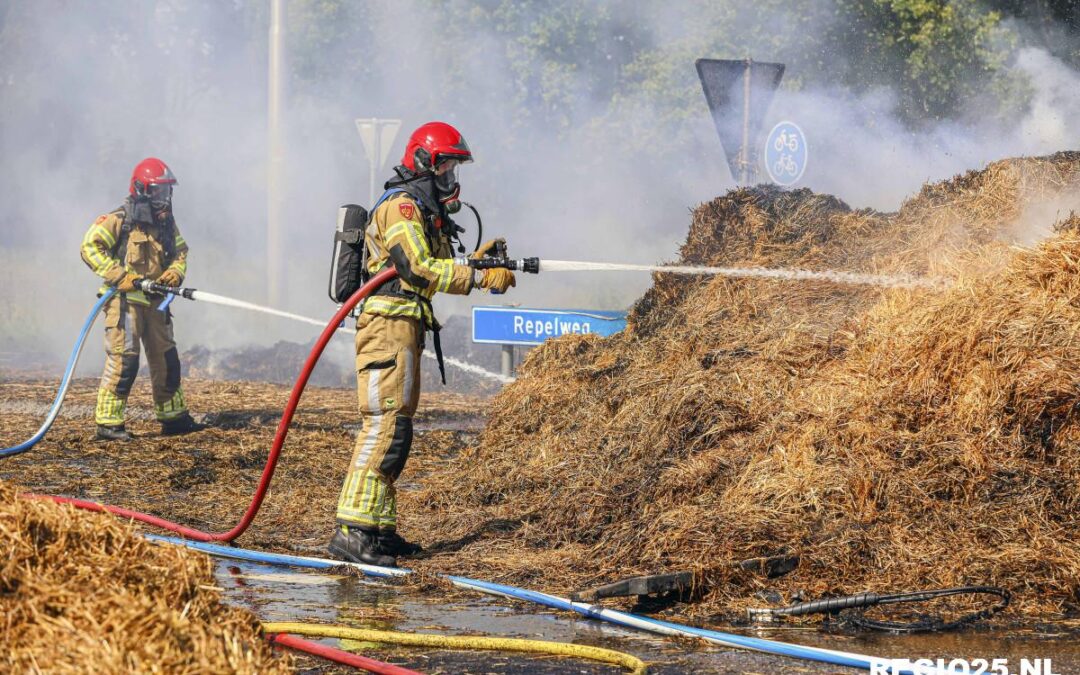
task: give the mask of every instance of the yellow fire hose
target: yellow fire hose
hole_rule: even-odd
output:
[[[645,675],[647,669],[646,664],[635,656],[608,649],[582,645],[547,641],[479,636],[454,636],[360,629],[341,626],[293,622],[269,622],[261,624],[264,633],[285,633],[309,636],[332,637],[378,643],[435,648],[525,652],[582,658],[625,667],[634,675]]]

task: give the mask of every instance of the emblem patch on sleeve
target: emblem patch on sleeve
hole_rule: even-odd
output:
[[[412,220],[415,212],[414,204],[410,203],[400,203],[399,206],[399,210],[401,214],[404,218],[408,220]]]
[[[106,220],[107,216],[105,215],[101,215],[96,219],[95,224],[100,224]]]

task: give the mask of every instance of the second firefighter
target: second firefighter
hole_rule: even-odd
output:
[[[118,291],[104,308],[106,363],[99,387],[95,414],[98,439],[130,441],[125,425],[126,404],[140,366],[140,352],[145,349],[151,379],[155,414],[165,435],[181,434],[203,428],[189,414],[181,386],[180,363],[174,338],[171,312],[157,309],[162,298],[149,297],[134,286],[142,278],[173,287],[181,285],[187,270],[188,246],[177,228],[172,211],[172,192],[177,179],[160,159],[146,158],[135,167],[129,186],[129,196],[121,207],[96,219],[84,236],[81,247],[81,258],[104,282],[100,294],[112,287]]]

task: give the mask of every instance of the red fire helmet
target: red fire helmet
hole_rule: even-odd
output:
[[[137,164],[133,171],[129,188],[130,195],[145,195],[148,187],[154,185],[177,185],[177,180],[169,168],[162,160],[151,157],[143,160]]]
[[[447,123],[435,121],[427,123],[417,128],[410,136],[401,163],[412,171],[420,173],[434,169],[441,162],[448,159],[456,159],[463,163],[472,162],[472,154],[462,134],[454,127]]]

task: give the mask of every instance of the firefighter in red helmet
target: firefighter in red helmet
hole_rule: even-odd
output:
[[[363,302],[357,325],[356,345],[359,404],[364,426],[358,437],[337,507],[335,531],[328,548],[332,554],[351,561],[380,565],[395,565],[397,556],[415,554],[421,549],[398,535],[394,483],[404,469],[412,441],[412,420],[419,398],[419,360],[427,330],[432,331],[434,349],[442,369],[441,345],[431,300],[435,293],[467,294],[475,287],[501,293],[516,283],[512,272],[503,268],[475,271],[463,260],[453,258],[452,240],[458,232],[450,216],[461,208],[457,169],[474,158],[460,131],[444,122],[431,122],[418,127],[409,138],[402,161],[370,217],[364,235],[369,276],[392,264],[400,276],[381,287]],[[472,256],[481,257],[506,243],[502,239],[485,242]]]
[[[188,248],[176,225],[172,210],[172,192],[177,180],[166,164],[158,158],[146,158],[134,168],[129,185],[129,195],[121,207],[96,219],[84,236],[81,247],[81,258],[104,282],[101,293],[112,287],[119,292],[104,306],[106,363],[99,388],[96,410],[97,437],[104,440],[131,440],[124,423],[126,403],[138,371],[141,348],[145,350],[151,378],[155,413],[165,435],[188,433],[203,428],[189,414],[181,387],[180,364],[173,335],[172,317],[168,307],[157,309],[163,298],[145,294],[136,288],[137,281],[149,279],[171,287],[180,286],[186,273]]]

